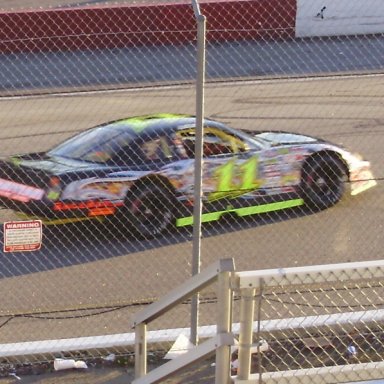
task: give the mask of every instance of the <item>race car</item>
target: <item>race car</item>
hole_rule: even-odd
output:
[[[196,118],[190,115],[170,114],[157,114],[120,119],[85,130],[46,152],[11,156],[0,161],[0,201],[2,205],[32,219],[40,219],[46,224],[58,224],[93,219],[113,220],[116,226],[126,227],[134,234],[148,238],[158,235],[174,225],[179,227],[193,224]],[[322,209],[332,206],[340,200],[347,188],[355,195],[376,185],[369,162],[339,146],[318,138],[282,131],[255,131],[233,128],[212,119],[205,119],[203,139],[202,222],[217,220],[226,214],[242,216],[274,211],[305,204],[316,209]]]

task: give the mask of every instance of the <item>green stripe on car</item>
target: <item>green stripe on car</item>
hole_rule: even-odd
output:
[[[303,199],[295,199],[291,200],[266,204],[248,207],[238,208],[230,208],[226,210],[208,213],[202,214],[202,223],[214,221],[219,220],[222,215],[228,213],[235,213],[240,217],[249,215],[265,213],[300,206],[304,204]],[[188,216],[190,217],[178,218],[176,221],[176,226],[181,227],[193,224],[193,216]]]

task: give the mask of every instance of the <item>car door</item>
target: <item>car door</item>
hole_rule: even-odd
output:
[[[282,146],[281,147],[267,148],[238,155],[238,166],[242,171],[242,185],[244,190],[248,189],[248,196],[269,196],[287,193],[294,192],[296,187],[300,183],[301,171],[301,163],[303,156],[303,151],[299,148],[293,148]]]
[[[250,151],[241,139],[216,127],[208,126],[204,128],[203,143],[203,199],[208,202],[213,202],[225,198],[233,198],[259,187],[259,182],[257,178],[258,170],[258,158],[257,153]],[[195,135],[195,127],[179,130],[178,135],[182,143],[188,158],[194,159]],[[186,174],[189,178],[189,192],[193,194],[193,167]]]

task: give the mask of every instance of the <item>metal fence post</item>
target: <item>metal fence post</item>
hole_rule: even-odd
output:
[[[139,378],[145,376],[147,371],[147,352],[146,333],[147,327],[145,323],[141,323],[136,325],[135,330],[135,378]]]
[[[205,72],[205,47],[206,19],[201,13],[197,0],[192,0],[195,15],[197,22],[197,70],[196,93],[196,131],[195,154],[194,200],[193,225],[193,244],[192,267],[192,275],[200,273],[201,245],[201,224],[202,202],[202,193],[203,153],[202,149],[203,145],[204,113],[204,94]],[[191,311],[191,328],[190,341],[196,346],[198,342],[198,337],[197,330],[198,326],[199,304],[199,295],[198,293],[192,298]]]
[[[230,284],[231,272],[223,272],[219,274],[218,281],[218,293],[217,334],[224,333],[231,333],[232,329],[232,292]],[[216,350],[216,361],[215,384],[230,384],[230,358],[231,346],[227,345],[223,345]]]
[[[240,324],[239,347],[239,353],[238,360],[239,358],[238,379],[241,380],[249,380],[250,375],[251,363],[251,350],[253,338],[253,321],[255,304],[254,300],[255,290],[254,288],[246,288],[241,290],[240,315]]]

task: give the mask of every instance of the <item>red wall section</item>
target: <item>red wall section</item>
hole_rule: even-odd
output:
[[[46,51],[111,48],[140,45],[181,44],[193,41],[196,37],[196,25],[191,3],[140,5],[65,9],[4,13],[0,13],[0,53],[28,51]],[[200,3],[201,12],[207,17],[207,37],[209,41],[228,41],[261,38],[283,38],[294,37],[296,13],[296,0],[216,0],[218,1]]]
[[[201,11],[207,18],[207,22],[208,40],[213,41],[252,39],[274,39],[294,37],[295,33],[296,7],[296,0],[252,0],[248,1],[230,1],[211,3],[206,3],[201,6]]]

